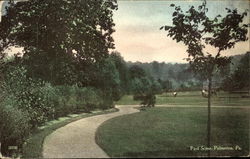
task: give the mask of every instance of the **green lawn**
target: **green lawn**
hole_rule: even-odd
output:
[[[199,150],[198,151],[190,150],[190,146],[196,147],[201,146],[206,146],[206,137],[207,133],[206,129],[207,113],[207,108],[172,108],[157,107],[153,108],[149,108],[138,113],[114,118],[105,122],[98,130],[96,134],[96,142],[112,157],[160,157],[195,156],[207,156],[207,151]],[[230,108],[212,108],[212,131],[211,144],[212,146],[231,147],[239,146],[242,150],[215,150],[210,154],[213,156],[243,156],[249,154],[249,120],[250,114],[249,109],[242,109],[238,108],[234,109]]]
[[[161,105],[167,104],[168,105],[189,105],[202,106],[206,106],[207,104],[207,98],[202,97],[200,91],[194,91],[192,92],[178,92],[178,93],[177,97],[172,97],[174,96],[170,93],[166,93],[159,95],[156,96],[156,104]],[[218,95],[212,97],[212,105],[219,106],[250,106],[250,98],[240,98],[241,94],[229,94],[224,92],[220,92],[216,94]],[[138,104],[141,102],[137,101],[134,101],[132,95],[124,95],[120,101],[116,102],[116,104],[121,105]]]

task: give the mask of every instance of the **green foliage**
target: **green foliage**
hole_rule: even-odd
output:
[[[89,85],[89,86],[97,88],[102,90],[102,94],[104,94],[103,98],[108,98],[113,101],[114,100],[116,101],[120,99],[122,95],[122,89],[121,84],[120,73],[116,67],[114,59],[109,57],[110,58],[106,58],[98,62],[93,66],[91,68],[89,71],[88,75],[90,75],[90,78],[91,80],[87,86]]]
[[[156,96],[154,94],[150,93],[146,94],[148,95],[143,96],[141,104],[142,106],[153,107],[155,106],[156,100]]]
[[[99,71],[100,75],[100,81],[101,87],[105,88],[109,88],[109,87],[113,88],[117,87],[120,83],[119,74],[113,61],[109,58],[106,59],[100,63],[99,63],[97,67]]]
[[[122,56],[121,56],[119,52],[113,52],[110,54],[110,58],[114,63],[119,74],[120,82],[120,90],[121,95],[123,95],[127,93],[129,93],[129,71],[126,63]]]
[[[89,112],[97,108],[99,108],[99,106],[102,100],[100,95],[100,91],[94,88],[89,87],[85,88],[80,88],[76,86],[57,86],[56,88],[58,91],[57,95],[59,99],[58,100],[59,102],[56,107],[55,113],[57,117],[62,116],[64,116],[70,113],[80,111],[85,112]]]
[[[144,71],[143,68],[137,65],[132,65],[129,69],[129,74],[131,79],[145,77],[146,75],[145,69]]]
[[[10,39],[9,44],[17,44],[21,46],[27,46],[26,51],[35,48],[38,50],[42,50],[46,52],[51,52],[48,50],[53,50],[53,54],[72,52],[73,48],[76,51],[79,58],[86,58],[92,61],[91,58],[95,58],[96,53],[101,54],[107,52],[107,49],[113,47],[113,40],[111,35],[115,30],[111,27],[115,26],[112,19],[113,11],[117,9],[117,4],[115,0],[99,0],[79,1],[77,0],[67,1],[33,0],[35,1],[10,2],[10,6],[7,9],[7,14],[3,16],[1,24],[1,33],[3,32],[1,39]]]
[[[112,19],[113,11],[117,9],[117,0],[90,0],[86,1],[72,0],[53,1],[49,0],[35,0],[33,1],[10,1],[8,6],[0,24],[0,86],[1,91],[0,98],[3,102],[3,106],[9,105],[11,111],[15,109],[17,114],[17,120],[24,120],[32,128],[42,125],[45,121],[67,115],[70,113],[89,112],[95,109],[105,109],[113,106],[113,101],[120,99],[126,86],[127,77],[122,75],[123,71],[126,70],[123,59],[116,53],[109,57],[108,50],[114,47],[112,34],[115,30],[113,28],[114,24]],[[24,47],[23,56],[16,56],[11,60],[3,60],[4,56],[3,52],[11,46]],[[23,137],[17,134],[13,140],[19,143],[26,135],[23,132]],[[9,126],[12,130],[16,129],[14,120]],[[13,103],[8,104],[11,100]],[[19,125],[21,130],[22,124]]]
[[[231,74],[223,81],[222,88],[225,90],[231,91],[236,90],[247,89],[249,90],[250,85],[249,81],[250,77],[250,52],[247,52],[240,60],[240,61],[236,70]]]
[[[113,10],[117,10],[117,4],[116,0],[92,0],[84,1],[74,0],[68,1],[64,0],[60,1],[42,0],[34,0],[32,1],[10,1],[8,6],[0,24],[0,59],[2,56],[3,51],[11,46],[17,46],[26,48],[23,51],[24,55],[19,62],[25,65],[28,72],[28,76],[37,79],[41,79],[54,85],[72,85],[87,86],[92,79],[92,75],[88,72],[96,62],[108,57],[108,49],[114,48],[112,34],[115,30],[113,29],[114,25],[112,17],[113,15]]]
[[[161,83],[160,83],[156,80],[152,80],[152,84],[151,87],[152,91],[154,94],[158,94],[162,93],[162,88]]]
[[[129,71],[131,79],[130,84],[130,89],[134,96],[133,99],[141,101],[141,105],[144,106],[154,106],[156,97],[155,96],[156,93],[162,93],[162,87],[160,83],[148,75],[147,74],[144,70],[144,69],[136,65],[134,65],[130,67]]]
[[[134,78],[131,82],[131,91],[135,94],[145,94],[151,90],[151,84],[152,84],[150,80],[146,77],[142,77],[144,78]]]
[[[160,78],[158,81],[161,86],[163,90],[167,92],[173,88],[172,84],[173,83],[169,80],[162,81]]]
[[[33,120],[34,126],[41,124],[49,118],[64,116],[68,114],[76,111],[80,109],[88,112],[96,108],[99,108],[106,99],[103,98],[103,95],[110,96],[109,100],[113,101],[113,94],[112,90],[102,90],[95,88],[91,87],[87,87],[83,88],[76,86],[69,86],[65,85],[57,86],[53,86],[49,83],[39,81],[35,81],[31,78],[27,78],[25,68],[19,67],[10,71],[7,75],[5,86],[5,94],[13,95],[9,98],[14,98],[18,102],[17,106],[21,109],[28,111],[30,114],[31,120]],[[112,80],[108,71],[110,69],[109,66],[105,73],[104,71],[103,79],[109,80],[111,85],[107,85],[112,87]],[[105,83],[102,83],[103,87]],[[103,91],[107,91],[104,94]]]
[[[74,85],[78,83],[78,77],[76,63],[71,55],[67,54],[63,54],[59,56],[54,56],[50,55],[53,53],[48,53],[44,51],[31,50],[29,53],[25,54],[23,58],[18,59],[19,63],[27,69],[27,76],[38,79],[42,79],[44,81],[49,82],[54,85]]]
[[[8,152],[8,146],[16,146],[21,147],[21,146],[24,141],[26,136],[29,134],[31,126],[29,123],[29,113],[20,109],[19,109],[15,106],[19,103],[16,101],[12,99],[14,98],[9,98],[2,101],[0,103],[0,141],[2,144],[2,153],[5,154]]]
[[[39,81],[35,81],[32,79],[27,77],[26,74],[26,69],[22,67],[17,67],[15,68],[11,68],[7,71],[4,86],[4,93],[9,95],[6,98],[17,101],[16,106],[20,109],[29,113],[30,121],[33,127],[35,127],[40,124],[46,121],[49,113],[51,109],[51,105],[47,105],[46,98],[45,96],[47,92],[45,92],[38,88],[43,87],[44,83],[38,80]]]
[[[137,65],[133,65],[129,68],[130,84],[130,90],[133,94],[140,95],[144,94],[150,91],[152,83],[152,82],[147,75],[144,69],[141,67]]]
[[[161,85],[161,86],[164,91],[175,90],[179,90],[182,83],[189,87],[189,89],[194,89],[190,87],[185,83],[193,82],[194,84],[195,85],[200,86],[201,81],[201,79],[197,78],[194,73],[190,70],[188,69],[189,65],[190,64],[184,64],[174,63],[176,64],[168,63],[163,63],[165,62],[160,63],[156,61],[149,63],[131,62],[127,62],[128,67],[132,67],[133,65],[137,65],[137,66],[142,68],[147,75],[152,77],[155,81],[158,81]],[[200,87],[198,87],[194,88],[199,90],[200,90]]]
[[[1,132],[9,132],[1,135],[0,141],[7,146],[12,143],[19,145],[23,142],[28,133],[35,128],[45,123],[46,121],[67,115],[71,113],[89,112],[95,109],[105,109],[113,106],[113,92],[109,90],[107,91],[91,87],[82,88],[77,86],[69,86],[65,85],[57,86],[53,86],[49,83],[27,77],[27,70],[21,66],[12,67],[11,65],[5,72],[5,79],[3,87],[3,92],[4,100],[0,104],[1,108],[1,119],[0,126]],[[108,77],[111,75],[107,74],[108,71],[103,73]],[[18,125],[17,122],[21,122]]]
[[[145,70],[141,66],[137,65],[132,65],[129,69],[130,82],[129,87],[130,85],[130,92],[137,95],[143,94],[154,93],[161,93],[162,89],[161,83],[153,78],[151,75],[152,74],[147,74]]]

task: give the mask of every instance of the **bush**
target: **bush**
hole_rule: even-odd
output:
[[[52,107],[53,113],[55,118],[62,117],[60,116],[65,116],[71,113],[85,112],[89,112],[95,109],[103,109],[110,108],[113,102],[112,100],[112,96],[110,92],[106,91],[105,92],[95,88],[91,87],[87,87],[67,86],[56,86],[52,88],[49,89],[49,86],[47,86],[46,90],[50,90],[52,89],[54,91],[49,92],[49,97],[48,102]]]
[[[104,109],[112,108],[114,107],[113,102],[113,96],[112,89],[104,89],[106,90],[102,90],[100,94],[101,98],[101,103],[99,104],[99,108]]]
[[[149,93],[145,95],[144,98],[141,103],[142,106],[153,107],[155,106],[156,101],[156,97],[153,93]]]
[[[87,111],[88,112],[94,109],[99,108],[99,104],[100,106],[102,99],[101,101],[100,91],[97,90],[97,89],[89,87],[85,88],[78,88],[77,93],[77,108],[83,110]]]
[[[150,92],[146,94],[138,94],[133,96],[133,100],[137,101],[141,101],[141,103],[139,103],[143,106],[152,107],[154,107],[156,102],[156,98],[155,94],[154,94],[151,92]]]
[[[16,101],[16,106],[20,109],[29,113],[30,124],[34,127],[40,125],[46,121],[47,121],[49,116],[51,116],[52,108],[52,106],[49,98],[48,97],[48,91],[52,91],[52,89],[46,89],[47,85],[43,81],[39,80],[35,80],[26,76],[26,69],[23,67],[14,67],[16,68],[11,68],[7,71],[4,86],[5,94],[7,94],[8,99],[10,95],[11,97],[11,101],[12,99]]]
[[[26,68],[17,66],[13,67],[10,66],[5,73],[5,80],[2,86],[1,99],[3,99],[0,104],[0,141],[2,144],[2,152],[8,155],[8,146],[21,146],[25,139],[32,130],[45,123],[46,121],[67,115],[71,113],[84,112],[89,112],[95,109],[106,109],[113,106],[113,96],[115,93],[110,89],[103,90],[92,87],[64,86],[66,85],[57,86],[53,86],[50,84],[38,79],[33,79],[27,76]]]
[[[17,101],[16,102],[14,98],[8,98],[8,100],[4,100],[6,101],[0,103],[0,141],[2,144],[2,153],[5,155],[9,155],[8,148],[8,146],[18,146],[19,150],[26,137],[30,132],[31,125],[29,123],[29,115],[27,111],[24,111],[16,107]]]
[[[26,76],[27,72],[24,67],[10,67],[6,73],[6,77],[4,87],[5,94],[11,95],[13,99],[15,99],[17,107],[22,110],[27,111],[29,114],[30,122],[33,127],[39,126],[47,120],[56,118],[80,111],[90,112],[92,110],[98,108],[104,109],[109,108],[113,105],[114,95],[115,93],[113,88],[108,88],[101,90],[96,88],[90,87],[67,86],[63,85],[59,86],[53,86],[49,83],[47,83],[38,79],[35,80]]]
[[[69,86],[56,86],[54,87],[55,91],[55,95],[53,96],[51,96],[51,101],[53,101],[53,103],[54,117],[56,118],[60,117],[65,116],[73,112],[76,108],[75,92],[74,88],[73,88]]]

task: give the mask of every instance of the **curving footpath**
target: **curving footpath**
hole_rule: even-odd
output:
[[[139,109],[134,109],[135,105],[127,105],[125,106],[116,106],[119,110],[118,112],[107,114],[99,115],[81,119],[77,121],[71,123],[63,127],[58,129],[51,134],[45,138],[43,146],[43,157],[46,158],[108,158],[109,156],[96,144],[95,139],[95,134],[98,127],[105,121],[112,118],[123,115],[139,112]]]

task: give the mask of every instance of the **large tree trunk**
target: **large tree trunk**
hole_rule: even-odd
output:
[[[212,77],[209,77],[208,82],[208,107],[207,122],[207,147],[210,148],[211,146],[210,139],[211,141],[211,95],[212,81]],[[208,152],[208,157],[210,157],[210,149]]]

